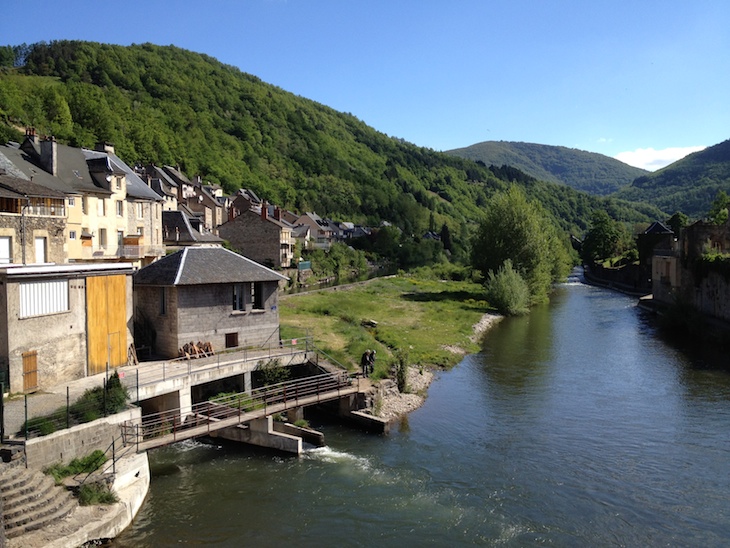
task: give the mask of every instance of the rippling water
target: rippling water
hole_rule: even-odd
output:
[[[149,496],[134,525],[115,541],[115,546],[209,545],[214,546],[410,546],[414,545],[585,546],[725,546],[730,544],[730,375],[662,343],[633,299],[573,282],[560,288],[550,304],[523,318],[506,319],[489,334],[481,353],[467,357],[452,371],[440,374],[430,388],[427,402],[389,436],[373,436],[332,424],[320,424],[329,445],[296,458],[233,445],[181,444],[151,453],[153,479]]]

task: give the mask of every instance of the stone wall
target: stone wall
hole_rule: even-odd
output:
[[[88,423],[80,425],[44,436],[31,439],[26,442],[26,450],[27,468],[41,470],[56,463],[68,463],[75,458],[85,457],[97,449],[104,451],[110,446],[113,440],[119,438],[121,431],[120,425],[127,420],[141,421],[141,408],[135,407],[120,413]]]
[[[64,217],[2,214],[0,218],[0,236],[10,236],[12,240],[12,263],[23,264],[23,229],[25,232],[25,264],[31,264],[44,262],[62,263],[66,262],[67,247],[65,237],[66,218]],[[33,240],[37,237],[42,237],[46,239],[46,258],[35,258],[35,245]]]
[[[219,226],[219,233],[220,237],[230,242],[231,246],[241,254],[255,261],[270,267],[281,267],[281,228],[269,220],[262,219],[260,215],[250,210],[244,212],[231,221]]]
[[[69,283],[69,312],[18,319],[20,312],[20,292],[18,283],[10,282],[6,284],[7,303],[3,320],[7,335],[7,350],[10,392],[23,392],[23,353],[33,350],[37,351],[38,383],[40,388],[49,387],[70,380],[81,378],[86,375],[86,315],[85,278],[70,278]]]

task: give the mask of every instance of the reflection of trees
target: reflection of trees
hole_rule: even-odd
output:
[[[536,306],[527,316],[505,318],[485,339],[483,350],[483,370],[490,384],[495,384],[504,390],[505,394],[520,395],[533,388],[542,384],[541,380],[547,371],[546,366],[552,356],[552,321],[551,307],[547,305]]]

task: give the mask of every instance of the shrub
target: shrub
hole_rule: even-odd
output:
[[[118,501],[118,497],[106,485],[97,483],[93,483],[89,484],[83,484],[80,488],[78,494],[79,504],[83,506],[103,504],[113,504]]]
[[[407,391],[407,379],[408,357],[408,352],[399,349],[396,354],[396,361],[395,365],[396,371],[396,381],[399,392],[404,393]]]
[[[55,464],[44,470],[45,473],[52,476],[57,484],[60,484],[64,478],[81,474],[89,474],[99,469],[108,459],[102,450],[96,450],[85,457],[73,459],[68,465]]]
[[[529,310],[530,296],[530,291],[527,283],[518,272],[513,269],[511,260],[507,259],[499,269],[496,274],[490,270],[486,284],[487,296],[490,303],[501,313],[508,315],[518,315],[527,313]]]

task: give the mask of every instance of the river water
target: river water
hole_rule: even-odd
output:
[[[550,305],[536,309],[527,317],[506,319],[489,333],[481,353],[466,357],[454,370],[440,374],[431,386],[426,403],[388,436],[370,435],[335,424],[312,422],[324,431],[329,445],[296,458],[238,446],[190,442],[154,451],[151,455],[152,482],[149,496],[135,522],[113,545],[119,547],[158,547],[176,545],[238,546],[462,546],[730,546],[730,374],[663,342],[656,334],[652,319],[635,306],[637,300],[573,281],[558,288]]]

